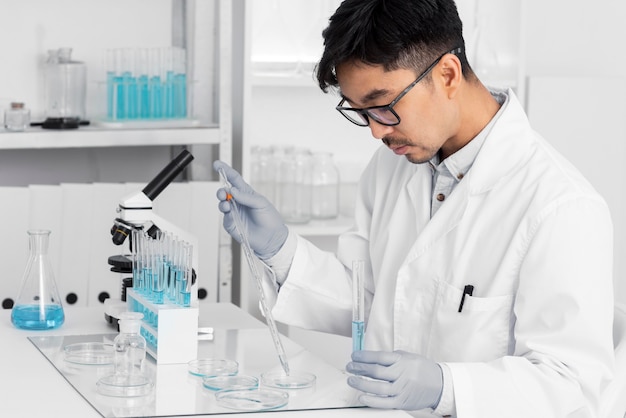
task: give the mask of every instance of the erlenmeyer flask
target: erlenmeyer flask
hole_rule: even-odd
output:
[[[64,312],[54,277],[48,253],[50,230],[29,230],[29,255],[18,297],[12,311],[11,318],[12,322],[17,328],[35,330],[56,329],[64,323]]]

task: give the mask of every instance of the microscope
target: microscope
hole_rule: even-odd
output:
[[[134,193],[121,199],[116,210],[118,215],[111,230],[112,240],[115,245],[122,245],[128,237],[131,250],[133,245],[131,236],[133,230],[145,231],[150,237],[155,238],[160,231],[172,233],[193,246],[192,263],[192,300],[197,300],[197,285],[196,274],[198,267],[198,241],[196,237],[167,221],[154,212],[152,203],[159,195],[184,169],[194,158],[189,151],[183,150],[165,167],[139,192]],[[105,318],[109,323],[117,325],[118,314],[126,310],[125,302],[126,288],[132,286],[132,276],[122,280],[121,300],[105,299]],[[108,258],[108,262],[112,272],[132,274],[132,259],[125,255],[115,255]]]

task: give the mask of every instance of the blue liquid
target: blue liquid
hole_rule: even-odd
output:
[[[152,279],[152,270],[148,268],[143,268],[143,295],[149,299],[151,287]]]
[[[148,119],[150,116],[150,94],[148,76],[146,75],[141,75],[138,79],[139,101],[139,118],[144,119]]]
[[[159,119],[163,117],[163,104],[161,79],[157,76],[152,76],[149,81],[150,95],[150,117],[153,119]]]
[[[174,77],[174,118],[185,118],[187,115],[187,87],[186,74],[176,74]]]
[[[167,71],[165,80],[165,84],[164,88],[165,92],[164,109],[164,118],[174,118],[174,73],[171,71]]]
[[[364,321],[352,321],[352,331],[353,351],[358,351],[363,350],[364,328]]]
[[[188,307],[190,306],[191,294],[188,292],[181,292],[180,295],[180,305],[184,307]]]
[[[127,85],[128,100],[127,105],[127,115],[126,115],[128,119],[137,119],[139,110],[139,103],[138,105],[139,93],[137,79],[129,74],[129,75],[125,77],[125,81]]]
[[[13,324],[18,328],[32,330],[40,330],[55,329],[61,326],[64,322],[64,312],[62,306],[58,305],[44,305],[43,310],[43,315],[40,315],[40,305],[36,304],[30,305],[17,305],[12,309],[11,318]]]

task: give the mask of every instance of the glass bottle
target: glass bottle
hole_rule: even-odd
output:
[[[144,363],[146,355],[146,340],[141,334],[141,325],[144,314],[137,312],[122,312],[118,321],[120,332],[113,341],[114,353],[114,374],[102,377],[97,383],[98,392],[108,396],[131,397],[147,395],[153,389],[153,382],[144,372]]]
[[[29,255],[18,297],[12,310],[11,317],[12,322],[17,328],[35,330],[56,329],[64,323],[65,316],[60,297],[55,281],[51,263],[49,259],[48,251],[50,230],[29,230]]]
[[[271,147],[255,146],[251,148],[251,176],[250,174],[251,185],[257,192],[265,196],[270,202],[275,203],[275,170],[272,163],[272,156],[273,150]]]
[[[337,167],[334,162],[332,153],[326,152],[318,152],[313,155],[312,178],[312,204],[311,215],[313,219],[333,219],[337,217],[339,213],[339,172]]]
[[[143,364],[146,354],[146,340],[140,333],[143,314],[138,312],[124,312],[120,314],[119,323],[120,332],[114,340],[115,362],[115,373],[124,375],[143,374]]]
[[[305,149],[295,149],[286,153],[280,165],[280,175],[278,185],[278,192],[279,211],[287,223],[308,223],[311,219],[311,160],[310,152]]]
[[[10,108],[5,110],[4,119],[4,125],[7,130],[12,131],[23,131],[30,126],[30,110],[24,107],[24,103],[20,102],[13,102],[10,104]]]

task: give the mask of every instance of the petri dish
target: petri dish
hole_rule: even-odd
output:
[[[143,375],[130,375],[112,374],[99,379],[96,384],[98,393],[106,396],[123,397],[135,397],[144,396],[150,394],[154,386],[152,380]]]
[[[285,392],[269,389],[262,389],[256,388],[254,389],[220,390],[215,394],[218,405],[227,408],[242,411],[264,411],[277,409],[287,405],[290,396]]]
[[[188,370],[190,374],[202,377],[209,377],[229,375],[236,375],[238,372],[238,362],[231,360],[206,358],[204,359],[199,359],[193,360],[188,363]]]
[[[114,353],[113,344],[109,343],[95,342],[85,342],[66,345],[64,348],[64,357],[66,361],[77,364],[86,365],[105,365],[112,364],[114,359]]]
[[[258,380],[255,376],[239,375],[227,375],[221,376],[207,377],[203,378],[203,386],[208,389],[216,391],[228,389],[230,390],[241,389],[253,389],[258,387]]]
[[[281,389],[302,389],[312,387],[316,381],[316,376],[311,373],[296,371],[291,371],[288,376],[284,371],[272,371],[261,374],[261,382],[263,386]]]

